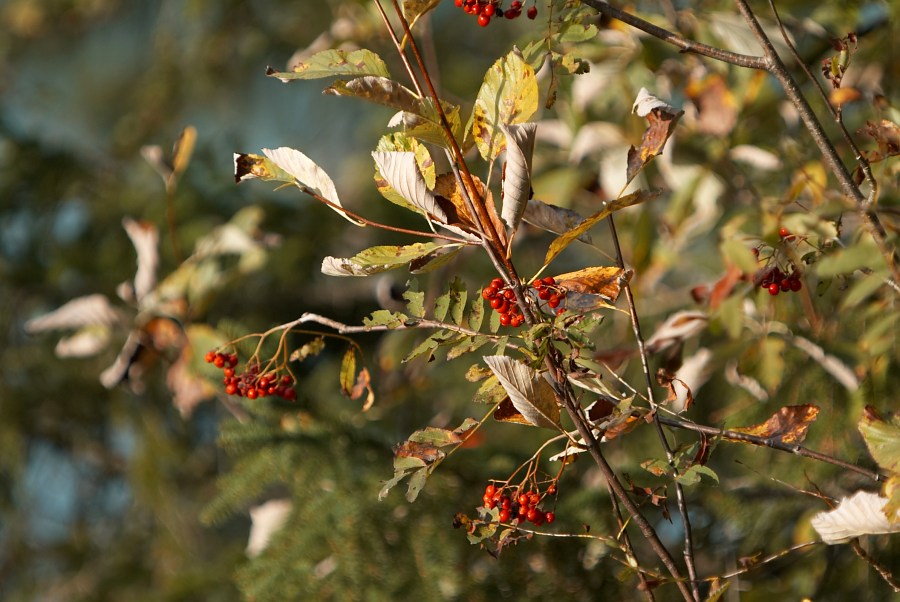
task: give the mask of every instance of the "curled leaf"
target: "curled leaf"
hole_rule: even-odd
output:
[[[429,218],[433,218],[444,224],[448,222],[446,213],[438,204],[434,195],[428,188],[416,162],[416,158],[414,152],[391,152],[377,151],[372,154],[379,171],[392,188]]]
[[[546,203],[537,199],[529,198],[522,219],[531,225],[556,234],[561,234],[577,226],[584,221],[584,217],[573,210]],[[579,236],[578,240],[587,244],[591,244],[592,240],[589,234],[585,232]]]
[[[516,125],[500,125],[505,135],[506,149],[506,159],[502,189],[502,203],[501,217],[510,229],[516,231],[526,210],[528,200],[531,196],[531,177],[532,161],[537,123],[525,123]]]
[[[505,390],[513,406],[524,417],[528,424],[556,429],[560,428],[560,412],[554,393],[548,382],[526,364],[505,356],[485,356],[485,361]]]
[[[708,323],[708,316],[702,311],[680,311],[668,317],[663,323],[659,325],[651,336],[647,340],[645,344],[647,351],[651,353],[657,353],[696,335],[703,331]]]
[[[641,88],[632,110],[641,117],[646,117],[649,125],[642,138],[641,146],[639,148],[631,147],[628,152],[627,165],[627,181],[631,182],[644,166],[654,157],[661,153],[666,142],[673,132],[679,118],[683,115],[683,111],[676,109],[650,94],[645,88]]]

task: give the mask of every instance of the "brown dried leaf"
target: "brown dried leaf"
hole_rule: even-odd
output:
[[[624,284],[630,280],[634,272],[616,267],[592,267],[573,272],[567,273],[554,277],[558,287],[566,291],[566,308],[578,312],[584,312],[614,304],[618,297]]]
[[[696,105],[699,116],[697,123],[697,129],[702,133],[717,136],[724,136],[730,133],[737,122],[737,103],[722,75],[715,73],[700,79],[695,79],[690,82],[685,91],[689,99]]]
[[[428,464],[432,463],[443,458],[445,454],[435,445],[407,440],[395,448],[394,452],[396,458],[405,457],[411,457],[419,459]]]
[[[867,122],[865,127],[861,128],[858,133],[864,134],[874,139],[878,146],[878,150],[864,152],[869,162],[879,162],[891,156],[900,155],[900,127],[894,122],[887,120],[882,120],[879,123]]]
[[[366,400],[362,408],[363,412],[368,411],[373,405],[375,398],[374,392],[371,386],[371,380],[369,372],[367,368],[362,368],[357,376],[357,380],[350,393],[350,398],[354,400],[359,398],[362,394],[364,390],[367,391],[367,395]]]
[[[800,443],[805,439],[809,426],[816,419],[819,409],[816,405],[809,404],[786,406],[782,408],[763,423],[747,427],[736,427],[729,430],[785,443]]]
[[[660,154],[666,142],[673,132],[678,120],[684,112],[672,107],[650,95],[646,89],[642,88],[635,103],[633,110],[642,116],[646,116],[649,125],[642,138],[641,146],[639,148],[631,147],[628,152],[627,163],[627,182],[631,182],[634,178],[652,158]]]
[[[493,414],[493,418],[499,422],[508,422],[530,426],[533,426],[531,422],[526,419],[515,407],[507,396],[499,405]]]

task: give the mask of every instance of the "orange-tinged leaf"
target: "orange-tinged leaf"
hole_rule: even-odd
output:
[[[845,104],[859,100],[862,96],[861,92],[855,88],[847,87],[842,87],[831,91],[829,95],[829,99],[832,104],[836,106],[841,106]]]
[[[591,267],[574,272],[566,273],[555,277],[557,286],[566,291],[566,307],[572,311],[583,312],[608,306],[616,301],[621,291],[623,284],[630,280],[634,272],[616,267]]]
[[[628,152],[627,163],[627,182],[631,182],[634,178],[652,158],[660,154],[666,142],[673,132],[677,123],[683,112],[672,107],[650,95],[646,89],[642,88],[634,105],[634,111],[648,120],[648,128],[644,133],[640,148],[631,147]]]
[[[724,136],[730,133],[737,122],[737,103],[734,96],[728,88],[725,80],[720,74],[714,73],[700,79],[692,80],[684,91],[697,108],[698,113],[697,128],[701,133],[717,136]]]
[[[356,382],[350,394],[350,398],[355,400],[362,396],[363,391],[367,392],[366,400],[362,408],[362,411],[368,411],[374,403],[375,397],[371,384],[371,380],[369,372],[367,368],[362,368],[357,377]]]
[[[407,457],[416,458],[430,464],[444,457],[445,454],[436,446],[430,443],[425,443],[407,440],[395,448],[394,452],[396,458]]]
[[[809,404],[784,406],[769,418],[766,422],[752,426],[731,428],[730,430],[785,443],[800,443],[805,439],[809,426],[816,419],[819,409],[816,405]]]
[[[531,422],[523,416],[523,414],[517,410],[508,397],[507,396],[499,405],[493,414],[493,418],[500,422],[508,422],[530,426],[534,426]]]

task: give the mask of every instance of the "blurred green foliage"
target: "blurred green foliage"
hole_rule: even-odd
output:
[[[114,300],[117,285],[134,275],[134,251],[120,224],[125,216],[149,221],[160,229],[161,276],[178,267],[173,240],[184,250],[249,204],[264,208],[262,229],[282,237],[263,269],[224,284],[208,305],[193,308],[192,319],[232,336],[264,330],[311,310],[353,324],[381,305],[396,303],[405,275],[336,281],[318,274],[323,255],[349,256],[371,245],[411,242],[370,228],[358,230],[293,190],[271,192],[264,183],[233,184],[232,153],[287,146],[302,150],[330,172],[348,209],[391,224],[422,227],[414,217],[382,200],[372,185],[370,155],[392,111],[322,96],[316,82],[281,83],[264,75],[267,64],[281,69],[298,49],[350,42],[378,51],[396,74],[403,72],[370,2],[8,0],[0,9],[0,318],[8,333],[0,360],[0,598],[11,600],[458,599],[636,599],[635,578],[599,540],[536,537],[492,558],[451,527],[455,512],[472,512],[488,479],[509,475],[543,441],[537,429],[488,422],[480,446],[459,451],[436,472],[415,504],[407,504],[398,490],[378,503],[379,484],[391,476],[391,447],[425,425],[451,426],[486,410],[470,402],[475,387],[462,378],[472,360],[400,363],[425,332],[362,335],[379,401],[364,415],[336,386],[342,348],[331,349],[298,369],[302,392],[298,404],[258,403],[239,421],[218,402],[207,402],[186,419],[173,408],[163,361],[148,366],[144,388],[102,388],[97,377],[112,361],[124,335],[96,358],[58,360],[54,337],[26,335],[24,322],[79,296],[98,292]],[[665,189],[664,198],[622,214],[617,222],[646,334],[679,309],[697,308],[690,291],[724,276],[723,240],[775,248],[780,225],[809,237],[837,262],[828,244],[838,222],[848,253],[865,245],[856,217],[842,205],[813,145],[772,82],[763,77],[686,54],[598,18],[601,35],[577,49],[593,65],[590,73],[561,81],[557,105],[544,112],[534,169],[536,197],[589,214],[596,210],[596,196],[585,190],[598,180],[605,196],[617,194],[628,145],[638,143],[645,124],[630,112],[637,91],[644,85],[675,106],[693,107],[666,153],[643,174],[644,184]],[[882,285],[877,257],[871,274],[809,265],[803,294],[775,297],[746,285],[710,313],[710,328],[685,344],[684,358],[704,347],[714,351],[709,377],[688,417],[705,425],[759,424],[784,404],[813,403],[822,408],[805,446],[872,466],[855,426],[865,403],[889,411],[898,388],[896,293]],[[733,572],[752,554],[769,554],[815,538],[807,519],[825,506],[797,490],[820,488],[835,497],[872,484],[845,470],[769,450],[719,442],[710,463],[722,484],[704,480],[687,490],[701,576]],[[851,133],[871,119],[897,119],[896,6],[883,2],[827,3],[793,0],[778,5],[812,71],[829,54],[828,37],[866,30],[847,78],[864,96],[843,111]],[[733,580],[727,599],[883,600],[891,594],[882,580],[846,547],[819,546],[785,557]],[[533,40],[541,21],[493,24],[484,31],[446,0],[426,26],[442,90],[468,112],[486,69],[511,46]],[[581,459],[562,475],[556,531],[615,534],[603,479]],[[681,32],[700,41],[752,53],[732,4],[718,1],[670,4]],[[170,146],[187,124],[200,133],[191,166],[173,194],[176,230],[168,230],[166,188],[140,153],[144,145]],[[641,486],[659,487],[666,482],[641,470],[640,462],[662,455],[654,433],[646,426],[608,445],[609,461]],[[290,520],[260,557],[245,557],[249,506],[284,496],[294,500]],[[492,276],[486,259],[466,253],[419,284],[432,300],[456,274],[475,292]],[[553,265],[554,273],[611,262],[612,247],[601,225],[593,231],[598,247],[569,248]],[[794,335],[809,338],[850,368],[861,386],[849,391],[792,342]],[[626,316],[612,312],[594,337],[598,352],[631,349],[633,340]],[[539,269],[550,236],[530,230],[521,232],[513,255],[523,275]],[[895,228],[900,199],[896,160],[875,165],[886,222]],[[671,500],[672,525],[651,505],[644,508],[672,551],[680,548],[680,526]],[[873,555],[900,573],[897,537],[870,540]],[[640,390],[640,363],[630,360],[617,373]],[[652,3],[638,3],[660,23],[672,16]],[[654,566],[636,531],[637,556]],[[738,145],[756,152],[757,162],[733,153]],[[697,440],[678,432],[678,445]]]

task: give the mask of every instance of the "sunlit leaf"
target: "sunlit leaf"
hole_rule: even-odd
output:
[[[100,294],[93,294],[73,299],[55,310],[27,321],[25,325],[26,332],[34,333],[52,330],[72,329],[90,325],[114,326],[125,318],[120,311],[111,305],[107,297]]]
[[[505,147],[505,137],[500,126],[527,122],[537,110],[539,93],[534,70],[521,57],[515,49],[494,63],[487,73],[477,96],[471,122],[472,134],[481,155],[484,159],[493,161]]]
[[[660,154],[666,142],[673,132],[678,120],[684,112],[674,108],[650,94],[645,88],[641,88],[633,107],[633,111],[642,117],[646,117],[649,125],[642,138],[641,146],[639,148],[631,147],[628,153],[627,166],[627,182],[631,182],[634,178],[652,158]]]
[[[289,359],[291,361],[303,362],[306,358],[317,356],[325,347],[325,341],[324,337],[319,336],[304,344],[300,347],[292,352]]]
[[[614,303],[618,298],[623,284],[629,280],[632,274],[631,270],[624,270],[618,267],[591,267],[555,276],[556,286],[566,291],[567,307],[581,311],[588,311],[587,306],[592,305],[599,307]],[[599,297],[593,301],[586,299],[576,302],[576,295]]]
[[[660,191],[652,191],[640,190],[615,200],[604,202],[604,208],[585,219],[577,226],[567,231],[552,241],[545,256],[544,265],[548,264],[572,242],[580,237],[599,222],[618,210],[645,202],[660,196]]]
[[[294,178],[294,183],[300,187],[308,189],[330,202],[329,207],[334,210],[347,220],[356,225],[363,225],[340,209],[342,206],[333,182],[326,172],[302,152],[286,147],[281,147],[276,149],[263,149],[263,153],[279,168]]]
[[[427,216],[435,219],[442,223],[447,223],[447,216],[443,209],[438,205],[434,195],[428,188],[417,164],[415,154],[411,152],[385,152],[377,151],[372,154],[379,171],[384,177],[393,189]]]
[[[339,377],[341,391],[345,396],[350,397],[353,388],[356,381],[356,350],[350,346],[345,353],[342,360]]]
[[[531,425],[557,429],[560,425],[560,413],[554,392],[549,384],[537,373],[525,364],[506,356],[485,356],[485,361],[497,377],[508,395],[513,406],[524,418]]]
[[[890,472],[900,474],[900,416],[892,416],[889,422],[870,406],[867,406],[859,422],[858,427],[875,462],[883,469]]]
[[[388,328],[398,328],[404,325],[408,316],[398,312],[392,312],[388,310],[376,310],[369,316],[363,319],[363,326],[370,327],[384,326]]]
[[[401,6],[404,17],[410,22],[411,28],[420,17],[438,5],[441,0],[403,0]]]
[[[322,92],[328,95],[353,97],[414,114],[421,114],[423,105],[419,98],[414,92],[395,81],[385,77],[365,76],[348,81],[337,80]]]
[[[766,422],[748,427],[733,427],[729,430],[784,443],[802,443],[806,436],[809,427],[816,418],[820,409],[816,406],[809,404],[793,405],[784,407],[770,417]]]
[[[390,75],[384,62],[377,54],[365,49],[349,51],[336,49],[329,49],[317,53],[293,66],[291,72],[278,72],[272,68],[268,68],[266,74],[279,79],[284,82],[300,79],[314,79],[338,76],[380,76],[388,79]]]
[[[340,258],[328,256],[323,261],[321,270],[323,274],[335,276],[354,276],[363,277],[402,267],[419,258],[424,257],[441,246],[434,243],[414,243],[406,246],[378,246],[367,249],[350,258]]]
[[[895,513],[890,519],[885,515],[884,510],[887,500],[876,493],[862,491],[858,491],[851,496],[843,498],[836,509],[818,514],[812,518],[812,525],[825,543],[830,545],[844,543],[864,535],[893,533],[900,532],[900,514]]]
[[[657,353],[664,350],[689,338],[696,336],[706,328],[708,323],[708,317],[703,311],[687,310],[674,313],[658,326],[650,337],[646,340],[645,345],[648,352]]]
[[[418,290],[418,283],[414,278],[409,284],[408,288],[402,295],[403,299],[407,302],[407,310],[412,317],[422,318],[425,314],[424,301],[425,297],[425,293]]]
[[[137,269],[133,283],[133,291],[135,300],[139,302],[156,286],[156,273],[159,262],[158,241],[159,237],[157,228],[149,222],[138,222],[128,218],[123,218],[123,226],[136,251],[137,257]]]
[[[501,124],[501,130],[505,133],[506,151],[506,160],[503,175],[501,217],[511,230],[515,231],[518,227],[526,209],[528,200],[531,196],[531,169],[537,123],[526,123],[507,126]]]
[[[876,143],[878,148],[874,151],[869,151],[864,153],[869,162],[876,162],[881,161],[889,157],[900,155],[900,126],[889,120],[884,119],[879,122],[868,122],[859,132],[867,135],[873,139]]]

